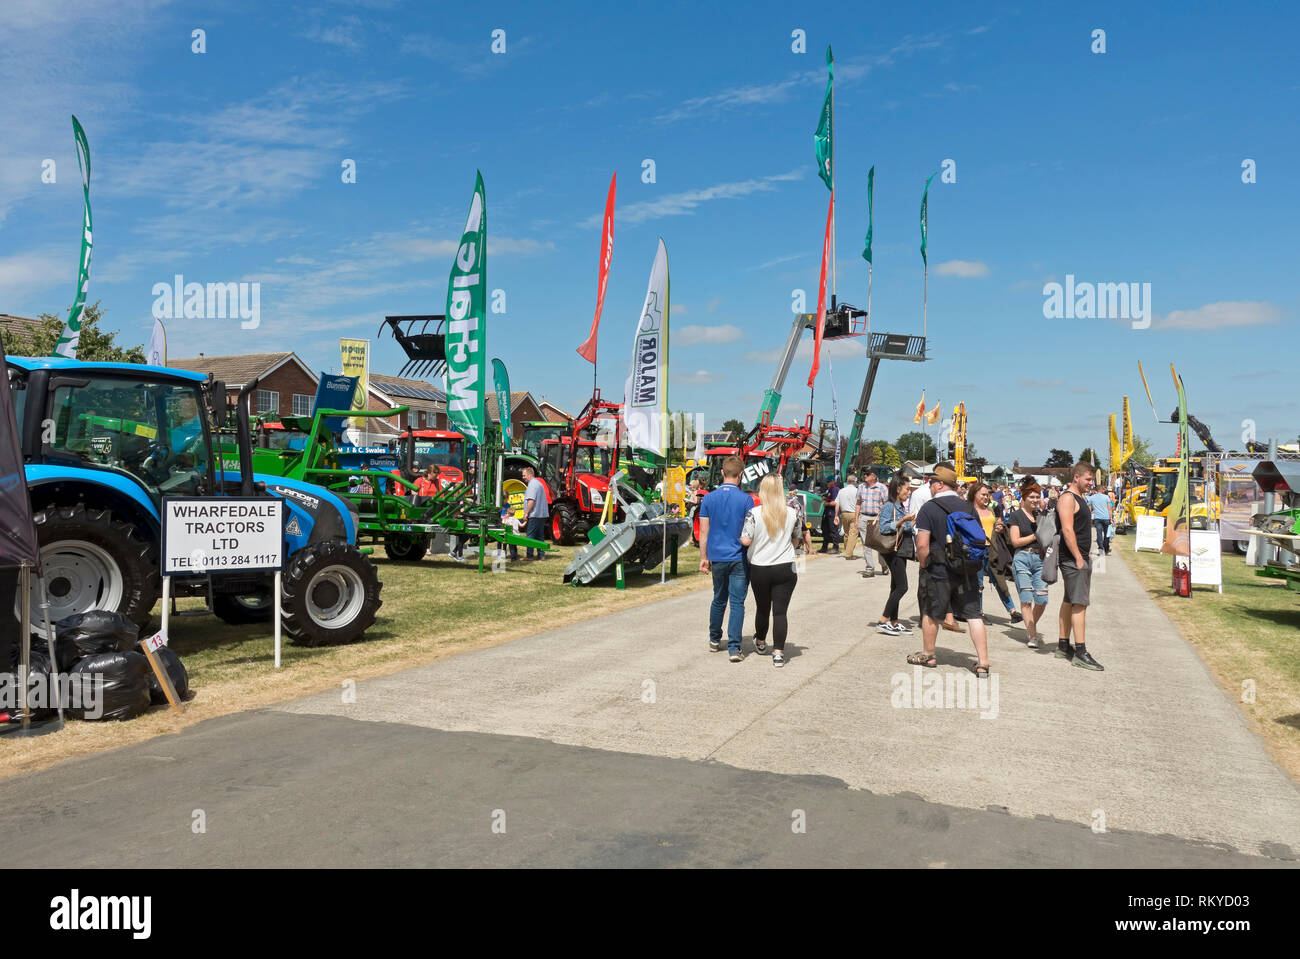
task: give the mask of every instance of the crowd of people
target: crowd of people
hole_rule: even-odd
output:
[[[984,595],[995,594],[1010,623],[1025,629],[1028,649],[1043,648],[1044,615],[1052,583],[1062,588],[1055,655],[1083,669],[1104,670],[1086,643],[1086,615],[1090,600],[1093,552],[1108,555],[1112,545],[1117,493],[1096,488],[1096,467],[1082,460],[1071,468],[1067,485],[1042,487],[1030,476],[1016,485],[961,481],[951,463],[939,463],[925,478],[909,481],[900,470],[883,484],[874,471],[848,476],[843,488],[830,479],[824,489],[821,553],[839,553],[852,562],[861,545],[865,577],[888,573],[891,587],[875,628],[885,635],[910,635],[914,629],[899,613],[911,586],[908,568],[914,562],[922,648],[906,658],[911,665],[935,668],[938,631],[969,632],[977,658],[972,668],[981,679],[990,674]],[[754,651],[766,654],[770,631],[773,663],[783,667],[789,606],[798,581],[798,553],[813,549],[801,498],[793,491],[785,491],[780,475],[768,474],[759,485],[759,506],[739,486],[743,462],[732,456],[722,462],[723,485],[699,500],[701,571],[712,573],[714,592],[709,625],[709,649],[722,649],[724,618],[731,662],[742,662],[742,629],[746,600],[751,589],[756,605]]]

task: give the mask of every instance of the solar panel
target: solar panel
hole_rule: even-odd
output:
[[[379,388],[390,395],[436,402],[445,402],[445,395],[442,391],[396,384],[379,386]]]

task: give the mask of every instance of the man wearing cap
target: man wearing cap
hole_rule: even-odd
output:
[[[932,497],[921,509],[916,518],[916,540],[917,558],[921,569],[918,597],[922,618],[923,650],[909,656],[907,662],[933,669],[937,664],[935,650],[939,624],[950,608],[955,617],[968,623],[977,658],[974,670],[979,678],[987,678],[989,674],[986,632],[980,609],[979,587],[972,574],[960,574],[949,568],[945,559],[948,517],[954,513],[963,512],[974,515],[969,504],[956,494],[957,476],[950,463],[939,463],[930,478]]]

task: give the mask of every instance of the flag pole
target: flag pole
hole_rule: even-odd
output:
[[[834,92],[832,79],[830,93],[831,113],[830,136],[831,171],[831,245],[832,287],[832,309],[836,306],[837,291],[836,236],[834,192],[835,174],[833,121],[834,105]]]

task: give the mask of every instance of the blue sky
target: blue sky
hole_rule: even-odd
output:
[[[958,179],[930,188],[929,363],[882,365],[865,433],[891,439],[909,427],[917,400],[967,403],[971,442],[996,461],[1041,462],[1050,447],[1106,446],[1106,416],[1131,395],[1136,429],[1172,452],[1173,432],[1152,422],[1135,364],[1144,361],[1162,418],[1176,404],[1167,364],[1182,372],[1192,409],[1230,446],[1251,419],[1259,436],[1296,436],[1296,226],[1300,65],[1292,44],[1300,16],[1293,6],[1192,4],[1137,12],[1128,5],[976,5],[746,4],[743,16],[714,4],[456,6],[380,0],[311,3],[7,0],[0,8],[0,313],[65,312],[74,294],[81,200],[69,115],[76,112],[91,139],[95,250],[89,291],[126,342],[148,339],[154,285],[181,273],[190,282],[260,282],[262,326],[242,331],[237,320],[173,320],[168,328],[172,356],[296,349],[315,369],[337,369],[339,336],[374,338],[374,371],[397,372],[401,350],[376,334],[383,315],[443,312],[448,274],[478,168],[486,181],[490,288],[506,291],[506,314],[489,314],[488,352],[507,362],[513,383],[575,411],[587,398],[592,368],[576,355],[594,311],[601,210],[611,172],[620,175],[614,253],[600,340],[599,382],[606,395],[621,395],[633,332],[658,236],[669,248],[673,302],[670,406],[703,413],[711,429],[730,416],[752,421],[790,323],[792,290],[804,289],[814,308],[827,193],[814,168],[812,138],[825,85],[824,46],[836,50],[837,282],[841,299],[865,303],[866,170],[876,165],[873,327],[920,333],[922,280],[917,212],[923,180],[951,158]],[[1142,331],[1121,320],[1045,320],[1043,284],[1069,274],[1079,281],[1151,283],[1154,322]],[[867,367],[860,339],[828,345],[845,429]],[[787,381],[782,420],[807,412],[807,345]],[[814,413],[830,417],[830,390],[824,363]],[[41,183],[41,160],[57,160],[57,183]],[[205,29],[207,53],[191,53],[191,30]],[[491,31],[506,30],[506,53],[490,53]],[[343,159],[356,160],[357,183],[340,182]],[[791,52],[793,30],[806,30],[807,53]],[[1242,183],[1243,159],[1256,161],[1257,183]],[[1096,28],[1106,30],[1106,53],[1090,52]],[[655,160],[656,182],[641,182],[644,159]]]

